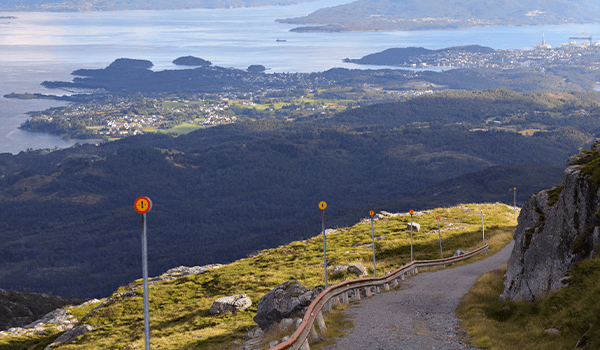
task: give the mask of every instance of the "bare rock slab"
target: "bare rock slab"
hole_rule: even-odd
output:
[[[245,310],[252,305],[252,300],[245,295],[247,294],[238,294],[236,295],[228,296],[219,298],[214,301],[210,308],[210,312],[213,316],[220,315],[226,313],[234,313]]]

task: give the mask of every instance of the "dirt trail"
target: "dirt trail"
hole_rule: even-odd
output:
[[[336,344],[328,349],[350,350],[357,349],[390,350],[407,349],[476,349],[460,341],[460,334],[465,332],[459,326],[454,311],[458,305],[461,297],[472,287],[477,277],[488,271],[496,269],[508,262],[515,241],[513,241],[496,254],[478,262],[454,268],[419,274],[406,280],[399,290],[380,294],[372,298],[361,301],[359,307],[353,306],[345,312],[353,316],[354,328],[350,329],[345,337],[338,340]]]

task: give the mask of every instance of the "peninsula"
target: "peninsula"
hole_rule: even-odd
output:
[[[352,3],[321,9],[303,17],[280,19],[279,22],[303,25],[291,30],[297,32],[336,32],[369,31],[452,29],[480,26],[511,26],[542,25],[574,23],[598,23],[599,5],[595,2],[580,0],[549,0],[542,2],[531,0],[486,1],[468,0],[445,1],[441,0],[426,1],[420,0],[359,0]]]

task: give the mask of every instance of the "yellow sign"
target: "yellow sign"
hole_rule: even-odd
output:
[[[319,208],[322,210],[326,209],[327,205],[326,202],[323,201],[319,203]]]
[[[138,198],[137,198],[134,205],[135,208],[138,213],[143,214],[147,213],[151,208],[152,204],[151,200],[147,197],[142,196]]]

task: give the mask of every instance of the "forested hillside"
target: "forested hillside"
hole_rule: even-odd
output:
[[[442,0],[428,1],[396,0],[359,0],[350,3],[321,9],[307,16],[278,20],[285,23],[319,26],[297,28],[296,31],[333,31],[407,30],[442,29],[491,25],[541,25],[571,23],[597,23],[597,15],[600,11],[600,7],[597,2],[588,0],[550,0],[541,2],[534,0],[497,0],[491,1],[469,0],[446,1]]]
[[[98,146],[86,145],[48,153],[38,151],[0,155],[0,238],[4,243],[0,251],[0,284],[6,289],[38,291],[74,297],[107,296],[114,288],[141,276],[140,217],[133,209],[134,199],[144,194],[152,199],[154,207],[148,215],[149,275],[157,275],[172,267],[233,261],[257,250],[316,235],[321,231],[319,201],[327,201],[326,226],[331,227],[357,222],[373,205],[383,210],[408,210],[480,200],[512,202],[510,187],[518,186],[518,200],[522,202],[529,192],[553,186],[566,158],[594,139],[594,133],[600,126],[598,102],[578,99],[575,95],[523,94],[498,90],[481,92],[452,92],[349,110],[326,119],[315,116],[290,122],[266,120],[215,127],[176,137],[165,135],[134,136]],[[488,179],[478,190],[461,186],[477,182],[463,175],[479,171],[477,178]],[[424,195],[410,197],[429,188],[440,188],[430,202]],[[452,193],[442,191],[447,185],[455,188]]]

